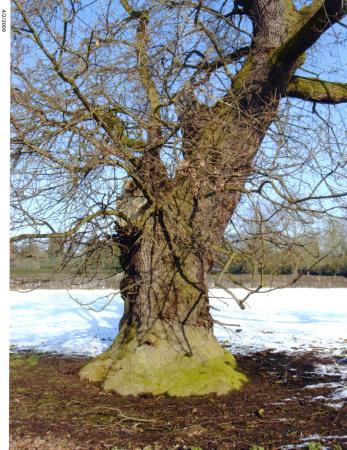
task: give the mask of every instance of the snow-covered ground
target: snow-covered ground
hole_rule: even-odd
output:
[[[233,352],[244,353],[267,349],[291,351],[314,350],[325,353],[340,352],[347,347],[347,289],[300,289],[276,290],[268,293],[254,295],[249,298],[245,310],[240,310],[235,301],[222,289],[211,289],[210,293],[213,317],[220,322],[237,325],[229,328],[219,325],[215,325],[215,333],[219,340],[230,342]],[[25,293],[10,291],[10,304],[11,344],[18,349],[32,349],[69,354],[81,354],[93,356],[103,351],[109,345],[116,334],[123,309],[122,302],[119,295],[114,295],[111,290],[37,290]],[[241,289],[234,289],[233,294],[240,298],[245,294]]]
[[[218,309],[213,311],[214,318],[222,322],[235,322],[241,326],[233,329],[237,331],[228,336],[234,352],[243,353],[256,350],[273,349],[279,351],[299,351],[315,349],[317,351],[329,352],[346,348],[347,340],[347,289],[331,289],[293,288],[276,290],[266,293],[253,295],[249,299],[245,310],[240,310],[235,302],[221,289],[211,289],[212,305]],[[216,326],[216,336],[221,339],[226,338],[226,331]],[[244,294],[240,288],[232,291],[241,299]]]
[[[306,289],[296,288],[279,290],[254,295],[249,298],[245,310],[240,310],[235,301],[222,289],[211,289],[210,293],[213,318],[219,322],[236,325],[228,328],[223,325],[215,325],[215,334],[220,341],[227,341],[234,353],[251,353],[255,351],[270,349],[277,351],[299,352],[312,350],[323,356],[335,357],[332,364],[317,368],[317,370],[334,371],[344,374],[343,381],[347,381],[347,289]],[[71,290],[38,290],[25,293],[10,291],[10,337],[12,349],[20,350],[29,349],[67,354],[96,355],[108,347],[117,333],[119,321],[122,315],[123,306],[120,297],[109,290]],[[346,400],[347,394],[345,386],[340,383],[334,392],[335,398]],[[232,293],[241,299],[246,293],[240,289],[234,289]]]

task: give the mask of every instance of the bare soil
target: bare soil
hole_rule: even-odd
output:
[[[330,449],[347,449],[347,406],[339,409],[329,406],[324,398],[332,392],[330,387],[317,387],[313,389],[304,389],[307,384],[340,381],[340,375],[314,373],[314,366],[332,361],[325,358],[321,359],[311,353],[291,355],[267,351],[237,358],[239,367],[248,375],[250,381],[242,391],[219,397],[213,395],[200,397],[180,398],[161,396],[122,397],[113,393],[104,393],[99,386],[81,382],[77,374],[87,358],[70,357],[55,355],[16,354],[11,356],[10,409],[10,449],[73,449],[77,450],[128,449],[227,449],[248,450],[257,445],[269,449],[278,449],[289,444],[296,446],[310,441],[320,442]],[[321,437],[310,439],[314,434]]]

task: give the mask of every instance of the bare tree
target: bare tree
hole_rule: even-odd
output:
[[[223,1],[215,0],[132,0],[99,0],[86,3],[75,0],[14,0],[12,73],[13,109],[13,241],[46,238],[64,240],[66,250],[78,273],[79,258],[110,239],[117,243],[124,275],[120,288],[125,307],[119,333],[111,348],[81,369],[84,380],[102,381],[105,389],[127,394],[146,392],[182,395],[213,392],[224,393],[241,386],[246,378],[236,370],[233,356],[224,352],[213,335],[206,277],[220,255],[233,256],[225,238],[228,233],[241,236],[241,227],[251,216],[260,218],[261,236],[265,239],[264,226],[274,219],[290,224],[294,218],[303,225],[323,214],[342,216],[346,193],[343,187],[346,161],[343,107],[338,105],[347,101],[347,84],[343,82],[342,50],[345,46],[344,0],[314,0],[310,2],[286,0]],[[288,243],[292,233],[290,227],[284,227]]]

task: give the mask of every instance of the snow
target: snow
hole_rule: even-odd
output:
[[[342,355],[347,343],[347,289],[332,289],[292,288],[272,291],[251,296],[247,301],[246,310],[241,310],[233,299],[223,289],[211,289],[210,293],[213,318],[219,322],[238,325],[230,327],[215,325],[215,334],[220,341],[228,341],[233,352],[246,353],[268,349],[279,351],[299,351],[314,350],[319,353]],[[10,291],[10,337],[12,348],[94,356],[106,349],[116,334],[123,309],[121,297],[110,290],[36,290],[25,293],[14,291]],[[245,295],[245,291],[234,289],[233,294],[240,298]]]
[[[33,349],[39,351],[94,356],[106,349],[116,334],[123,307],[119,297],[114,299],[106,308],[102,309],[109,302],[112,291],[98,290],[91,291],[83,290],[74,290],[69,293],[65,290],[37,290],[26,293],[10,291],[10,341],[12,348],[23,350]],[[92,307],[102,311],[96,312],[90,309]],[[95,301],[91,306],[90,301]]]
[[[347,336],[347,289],[305,289],[293,288],[273,291],[267,293],[252,295],[248,301],[248,307],[243,311],[238,308],[234,301],[234,305],[223,290],[216,289],[211,292],[217,298],[212,300],[212,305],[220,309],[212,313],[218,321],[239,323],[240,327],[236,328],[238,337],[233,332],[230,338],[233,351],[240,352],[262,350],[269,348],[279,351],[300,351],[314,349],[325,353],[346,348]],[[216,336],[221,339],[226,338],[226,331],[220,327],[216,327]],[[241,298],[244,293],[241,289],[234,289],[234,294]]]
[[[301,448],[308,449],[308,444],[311,443],[320,443],[321,445],[320,450],[330,450],[333,448],[330,446],[328,447],[323,444],[329,444],[329,441],[341,441],[342,444],[344,444],[344,441],[347,437],[347,435],[338,436],[336,435],[321,436],[317,434],[313,434],[306,437],[300,439],[300,441],[304,443],[302,444],[290,445],[283,446],[282,445],[281,450],[289,450]]]
[[[337,389],[337,390],[332,397],[334,399],[340,399],[344,400],[347,399],[347,388],[345,387],[340,388],[342,389]]]

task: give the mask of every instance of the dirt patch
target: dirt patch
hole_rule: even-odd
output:
[[[104,393],[99,386],[79,381],[78,372],[87,359],[51,355],[20,354],[12,357],[10,391],[10,417],[11,449],[72,449],[89,450],[118,449],[173,449],[249,449],[256,445],[271,449],[277,449],[289,444],[309,443],[310,436],[321,436],[311,440],[336,449],[347,448],[347,440],[342,437],[347,435],[347,408],[333,408],[324,400],[332,388],[328,386],[305,389],[305,385],[340,381],[340,374],[316,374],[313,369],[319,364],[326,364],[326,359],[320,359],[312,354],[290,355],[267,352],[262,352],[247,356],[238,356],[238,364],[252,381],[241,391],[218,397],[213,396],[182,398],[174,398],[163,396],[122,397],[112,393]]]

